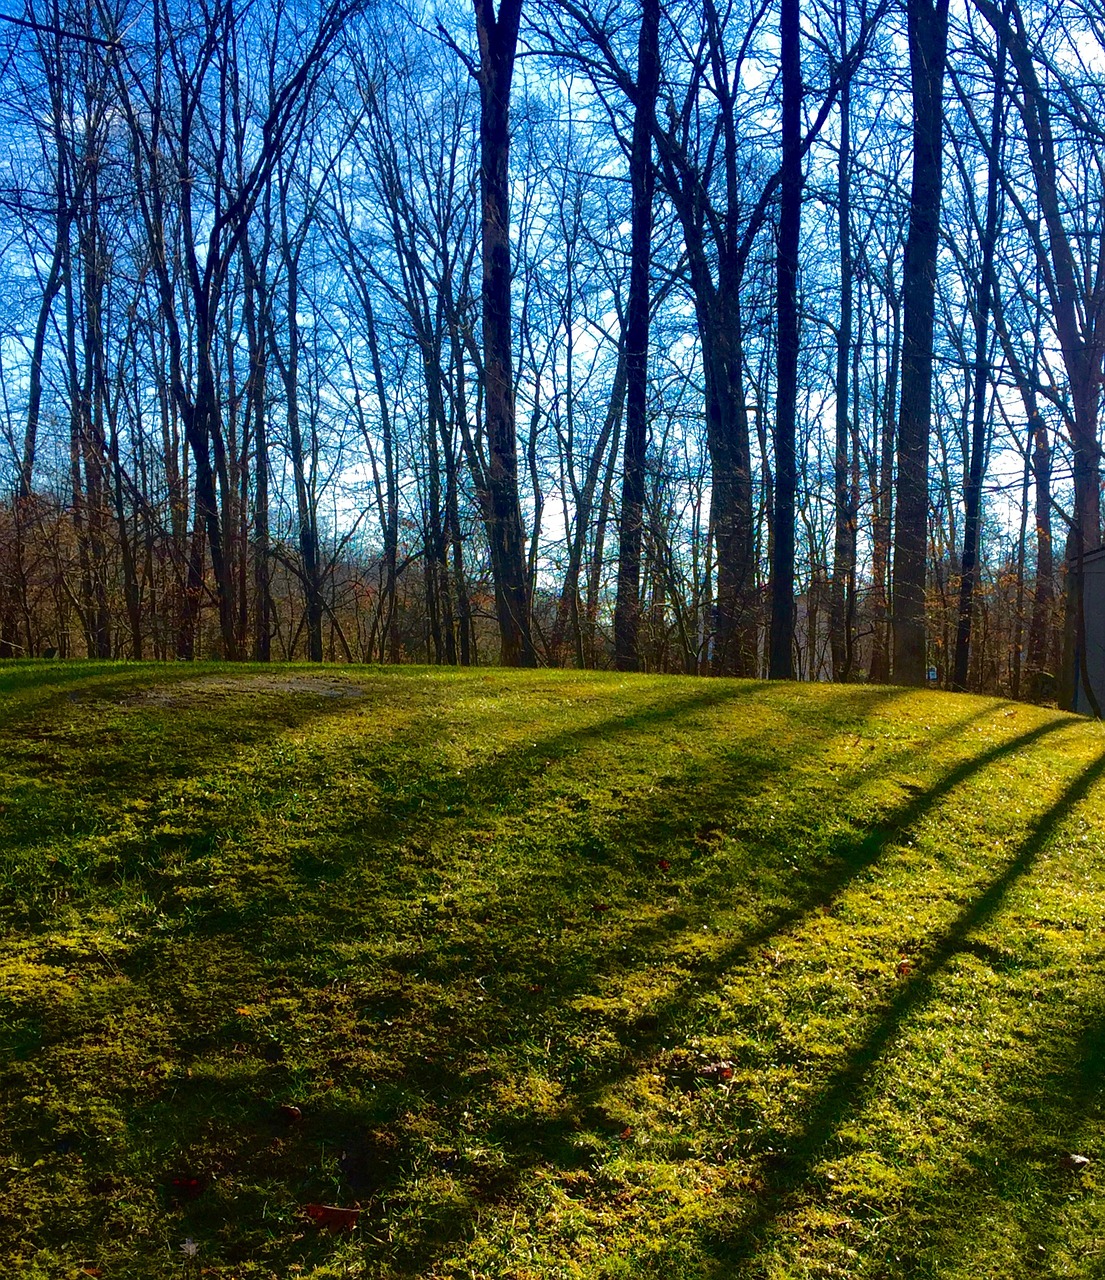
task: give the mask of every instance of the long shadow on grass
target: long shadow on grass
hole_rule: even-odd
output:
[[[850,882],[873,865],[890,844],[902,841],[932,809],[971,777],[1057,731],[1069,728],[1072,722],[1064,719],[1046,722],[961,763],[926,790],[918,794],[858,840],[845,839],[838,842],[823,863],[804,879],[800,877],[794,905],[767,918],[757,928],[698,969],[692,982],[673,991],[656,1014],[660,1017],[683,1006],[692,994],[700,994],[777,935],[794,927],[804,918],[830,904]],[[647,1041],[636,1048],[647,1052],[650,1046]],[[959,724],[948,730],[948,735],[960,731]]]
[[[7,899],[17,898],[33,914],[60,890],[68,894],[87,890],[92,882],[112,886],[122,878],[138,880],[156,866],[159,855],[174,844],[172,838],[150,833],[126,841],[129,851],[115,856],[82,839],[110,832],[131,800],[162,802],[189,779],[216,774],[230,762],[285,733],[344,713],[372,699],[378,688],[366,680],[357,699],[329,698],[311,689],[316,672],[297,673],[303,685],[283,691],[254,683],[288,676],[265,667],[227,670],[225,665],[82,664],[26,664],[0,673],[8,693],[0,698],[0,758],[11,743],[10,768],[0,767],[0,788],[10,792],[0,823],[3,845],[0,874]],[[218,677],[217,696],[209,697],[204,680]],[[219,833],[212,820],[212,832],[195,835],[201,845]]]
[[[905,838],[929,811],[975,774],[1028,747],[1052,733],[1070,727],[1070,720],[1048,721],[956,766],[927,790],[915,796],[858,839],[839,836],[803,870],[787,868],[789,905],[773,909],[745,927],[738,939],[707,958],[697,958],[694,971],[649,1006],[640,1020],[622,1032],[620,1058],[606,1069],[585,1071],[575,1085],[582,1105],[587,1095],[596,1094],[636,1071],[642,1062],[656,1052],[675,1020],[691,1001],[708,994],[724,977],[776,937],[829,904],[851,882],[874,865],[888,846]],[[618,935],[621,953],[608,950],[596,955],[585,951],[558,972],[548,992],[525,998],[526,1008],[535,1016],[594,988],[596,978],[612,979],[643,960],[664,958],[680,934],[691,932],[714,911],[712,902],[702,906],[680,905],[657,920]],[[780,760],[768,758],[740,770],[698,797],[696,807],[677,824],[660,807],[640,804],[620,833],[627,848],[647,842],[659,823],[666,823],[666,836],[691,843],[698,828],[727,819],[753,796],[758,782],[778,775]],[[940,738],[957,736],[967,724],[989,712],[978,712],[931,736],[925,750],[932,750]],[[839,780],[833,800],[837,802],[862,779]],[[913,745],[906,753],[914,763],[922,753]]]
[[[1025,985],[1008,996],[1019,1031],[1003,1053],[995,1083],[995,1105],[989,1118],[969,1125],[957,1140],[949,1133],[949,1146],[959,1157],[945,1160],[939,1181],[925,1181],[905,1203],[906,1214],[915,1207],[934,1228],[925,1240],[895,1228],[888,1248],[897,1256],[917,1259],[917,1272],[970,1277],[980,1273],[979,1258],[991,1259],[988,1275],[1001,1266],[1008,1275],[1101,1275],[1100,1222],[1103,1190],[1097,1168],[1105,1132],[1105,975],[1101,967],[1102,946],[1092,921],[1066,920],[1067,929],[1079,939],[1073,949],[1049,962],[1051,989],[1032,992],[1033,1008]],[[1093,1156],[1087,1173],[1069,1160],[1075,1152]],[[1101,870],[1100,853],[1091,860],[1091,874]]]
[[[569,1140],[580,1127],[594,1123],[594,1101],[618,1082],[634,1074],[660,1049],[679,1014],[779,933],[831,901],[850,881],[874,864],[888,845],[905,837],[930,810],[976,773],[1072,724],[1066,719],[1044,723],[952,768],[936,785],[912,799],[861,840],[839,844],[817,871],[794,886],[792,906],[771,912],[745,932],[739,941],[704,963],[650,1007],[646,1017],[622,1033],[622,1051],[610,1066],[584,1070],[566,1096],[569,1118],[545,1123],[501,1124],[490,1135],[510,1150],[513,1179],[518,1180],[526,1169],[542,1163],[555,1166],[574,1159]],[[658,958],[677,936],[695,924],[681,915],[629,941],[627,963],[607,958],[562,977],[544,1008],[569,1000],[593,984],[599,973],[608,978],[642,958],[642,949]],[[833,1091],[834,1100],[842,1104],[850,1097],[856,1078],[851,1071]],[[744,794],[749,783],[747,777],[733,778],[733,795]],[[647,830],[650,820],[647,811],[640,819],[641,830]],[[464,1091],[458,1089],[453,1098],[459,1101]],[[737,1262],[747,1255],[735,1251]]]
[[[729,973],[777,936],[830,903],[849,883],[876,863],[887,846],[906,837],[930,810],[973,775],[1059,729],[1069,727],[1069,720],[1056,720],[1042,724],[956,766],[931,787],[913,797],[859,838],[837,835],[820,851],[808,853],[804,867],[786,866],[788,906],[772,906],[760,918],[744,926],[736,940],[707,957],[696,957],[693,972],[648,1006],[639,1019],[621,1032],[621,1057],[612,1067],[584,1072],[575,1084],[581,1097],[601,1092],[634,1072],[644,1060],[656,1052],[687,1003],[708,994]],[[694,806],[675,824],[661,801],[640,804],[621,830],[621,840],[628,849],[648,845],[659,827],[677,843],[692,844],[698,829],[721,825],[755,803],[757,787],[797,761],[800,751],[784,762],[771,755],[742,767],[697,793]],[[712,896],[701,904],[680,904],[658,919],[618,937],[622,949],[597,956],[584,953],[560,969],[549,1000],[535,1002],[545,1009],[594,989],[597,979],[611,979],[635,967],[639,961],[662,959],[681,935],[691,934],[716,913]],[[926,739],[922,748],[915,744],[878,761],[880,772],[890,771],[904,757],[914,765],[946,740],[958,737],[971,722],[991,715],[989,707],[962,718]],[[758,843],[764,877],[781,870],[778,830]],[[855,776],[838,778],[830,794],[822,799],[822,808],[842,803],[848,793],[862,784],[866,775],[857,770]],[[819,746],[824,739],[814,730],[808,748]],[[862,700],[868,710],[875,700]],[[795,832],[783,831],[784,841]]]
[[[1009,1275],[1101,1276],[1100,1221],[1102,1190],[1094,1169],[1100,1157],[1105,1107],[1105,989],[1099,969],[1078,976],[1093,981],[1086,1006],[1072,1011],[1067,993],[1052,1016],[1039,1022],[1032,1040],[1023,1042],[1020,1063],[1005,1062],[1000,1101],[1001,1128],[984,1137],[971,1133],[973,1141],[956,1162],[947,1161],[944,1178],[915,1192],[905,1209],[917,1206],[935,1227],[935,1238],[919,1240],[897,1230],[889,1247],[896,1256],[917,1260],[917,1273],[964,1277],[981,1274],[978,1258],[991,1258],[988,1275],[1001,1265]],[[1093,1155],[1087,1174],[1070,1164],[1070,1154],[1089,1152]],[[1040,1071],[1038,1053],[1048,1065]]]
[[[450,840],[461,840],[495,824],[485,811],[507,806],[524,812],[532,793],[545,783],[550,766],[595,742],[608,744],[627,734],[656,734],[704,711],[765,695],[775,687],[761,682],[710,686],[689,696],[569,728],[460,771],[445,770],[407,781],[404,793],[390,797],[386,809],[347,831],[319,840],[345,850],[332,858],[306,859],[298,874],[299,892],[288,889],[286,952],[292,957],[302,949],[304,911],[322,875],[320,930],[345,917],[356,924],[364,907],[355,896],[346,900],[336,883],[345,868],[387,849],[416,864],[439,829],[448,824]],[[653,798],[635,794],[613,830],[589,828],[590,814],[577,815],[584,836],[574,845],[563,842],[550,852],[562,875],[576,874],[584,895],[595,883],[593,873],[606,867],[631,875],[643,894],[661,895],[653,851],[660,845],[693,850],[704,834],[718,835],[739,816],[753,810],[758,789],[826,743],[825,734],[815,715],[798,728],[802,741],[783,758],[774,747],[739,738],[731,756],[722,748],[694,759],[684,774],[664,774],[665,789]],[[1068,722],[1058,720],[1028,732],[952,772],[931,791],[922,793],[857,844],[841,841],[812,858],[813,870],[787,871],[788,880],[797,885],[797,905],[791,911],[775,914],[695,980],[704,984],[735,962],[737,956],[807,912],[877,857],[886,842],[908,828],[925,809],[974,770]],[[685,901],[618,937],[622,950],[597,957],[583,949],[563,959],[544,999],[527,998],[530,1009],[570,997],[592,986],[596,975],[613,975],[702,921],[713,907]],[[187,927],[196,938],[251,927],[262,933],[269,958],[277,956],[281,921],[273,915],[274,902],[268,888],[249,903],[202,910]],[[994,711],[986,706],[877,761],[882,772],[907,759],[913,764]],[[859,720],[904,694],[900,690],[867,688],[834,700],[834,732],[843,718]],[[529,919],[540,913],[542,888],[535,882],[530,899],[510,902],[513,918]],[[836,775],[830,787],[837,802],[869,776],[859,767],[851,775]],[[418,719],[394,742],[421,741],[424,727]],[[777,857],[777,831],[763,847],[766,857]],[[702,783],[703,762],[715,765],[714,775]],[[474,962],[460,945],[457,962]]]
[[[903,837],[933,807],[974,774],[1072,724],[1064,719],[1046,722],[956,766],[929,789],[910,800],[860,840],[838,842],[810,875],[791,887],[792,904],[753,923],[733,945],[711,958],[649,1009],[647,1020],[623,1032],[621,1050],[612,1064],[582,1070],[567,1097],[571,1120],[495,1126],[490,1137],[510,1152],[510,1181],[515,1183],[525,1169],[539,1163],[559,1164],[569,1157],[567,1138],[587,1115],[591,1100],[607,1086],[637,1070],[658,1048],[677,1014],[778,933],[830,901],[848,882],[873,864],[888,844]],[[601,935],[591,940],[595,951],[583,945],[573,963],[541,994],[520,995],[500,1030],[505,1041],[530,1033],[518,1015],[523,1010],[537,1028],[559,1007],[594,986],[599,974],[605,979],[662,957],[677,937],[695,924],[683,910],[616,936],[624,948],[620,955],[601,949]],[[478,1025],[474,1016],[471,1022],[427,1028],[435,1043],[418,1045],[428,1056],[410,1055],[402,1074],[409,1087],[456,1109],[486,1084],[479,1074],[457,1074],[457,1060],[486,1044],[491,1031]],[[703,813],[717,818],[745,802],[759,775],[776,774],[782,762],[776,756],[736,771],[701,797],[694,820],[687,816],[681,838],[690,838]],[[372,1177],[360,1187],[385,1196],[401,1179],[403,1151],[379,1148],[379,1132],[369,1143],[370,1152],[350,1152],[351,1188],[356,1193],[358,1170],[373,1165]],[[572,730],[561,738],[608,737],[615,727],[644,727],[639,713]],[[364,1118],[337,1105],[320,1118],[337,1143],[343,1131],[351,1136]],[[634,814],[625,842],[632,846],[635,833],[647,834],[660,818],[670,822],[654,805],[642,804]],[[469,1229],[470,1216],[456,1212],[448,1241],[427,1241],[417,1260],[422,1264]],[[546,759],[553,747],[548,740],[532,749],[534,764]],[[662,723],[688,707],[655,709],[651,715]],[[458,957],[454,977],[462,978],[464,969],[479,970],[469,957]],[[972,715],[941,732],[950,735],[961,731]],[[541,905],[538,900],[518,908],[520,917]],[[404,1089],[394,1106],[408,1106],[411,1094]],[[386,1108],[376,1116],[386,1129]],[[810,735],[813,743],[824,741],[815,729]],[[880,699],[864,699],[870,708]],[[510,968],[503,954],[500,967]]]
[[[377,778],[384,790],[379,811],[353,819],[342,832],[326,832],[325,843],[338,850],[325,881],[365,859],[372,851],[395,849],[402,840],[427,843],[447,824],[455,838],[494,825],[504,807],[524,812],[531,792],[543,784],[550,767],[595,742],[608,743],[635,733],[657,734],[703,712],[765,696],[773,687],[765,682],[708,682],[676,700],[669,693],[657,702],[562,729],[523,746],[513,744],[456,772],[436,764],[430,773],[423,762],[403,759],[403,751],[424,746],[428,731],[437,732],[432,706],[388,740],[389,749],[397,749],[402,762],[398,774],[378,772],[366,761],[368,776]],[[198,936],[225,932],[228,928],[253,922],[264,926],[271,940],[273,922],[264,914],[270,905],[267,894],[256,898],[252,910],[210,910],[195,918],[189,931]],[[777,771],[780,763],[774,755],[744,768],[731,789],[732,799],[755,783]],[[858,717],[880,703],[903,695],[898,689],[859,689],[847,702]],[[643,800],[626,821],[639,830],[654,829],[666,816]],[[317,889],[320,866],[308,860],[298,879],[305,894]],[[323,901],[327,918],[341,917],[344,905],[326,888]],[[296,922],[288,941],[293,952],[302,948],[301,927]],[[808,729],[811,745],[821,741],[816,724]],[[704,820],[697,815],[686,836]],[[518,724],[523,708],[510,726]]]
[[[777,1216],[787,1207],[788,1199],[805,1183],[817,1161],[862,1093],[869,1075],[912,1014],[932,998],[935,981],[949,961],[968,944],[969,936],[995,915],[1013,885],[1031,869],[1035,861],[1076,806],[1083,802],[1105,774],[1105,755],[1100,757],[1067,786],[1059,800],[1038,818],[1016,857],[960,914],[931,946],[927,955],[921,959],[862,1044],[853,1051],[847,1064],[832,1076],[821,1092],[780,1168],[769,1172],[766,1186],[754,1211],[747,1217],[735,1235],[713,1241],[710,1251],[718,1261],[717,1276],[740,1274],[739,1268],[750,1263],[765,1243]],[[1050,726],[1043,726],[1031,736],[1037,737]]]
[[[0,663],[0,731],[25,719],[45,713],[56,706],[91,695],[108,696],[164,684],[173,684],[203,676],[211,670],[206,664],[165,666],[160,664],[132,664],[85,661],[72,663],[36,661],[11,664]]]
[[[689,696],[575,726],[458,774],[441,775],[399,797],[372,829],[370,847],[383,848],[398,837],[431,832],[442,822],[460,834],[481,826],[480,803],[524,803],[546,774],[549,763],[593,742],[673,727],[694,714],[765,693],[771,686],[748,684],[699,687]],[[927,809],[971,773],[1071,722],[1059,719],[1022,734],[951,771],[930,790],[914,798],[863,839],[831,848],[812,875],[793,884],[790,907],[753,923],[736,944],[674,989],[652,1013],[657,1025],[630,1028],[613,1067],[582,1072],[568,1101],[579,1111],[597,1086],[630,1072],[658,1046],[661,1024],[774,933],[816,908],[877,858],[887,842],[903,834]],[[414,1050],[432,1050],[430,1062],[408,1056],[394,1098],[368,1108],[383,1126],[412,1102],[412,1090],[457,1112],[486,1082],[478,1075],[459,1075],[457,1061],[488,1046],[500,1029],[508,1042],[527,1034],[516,1003],[503,1008],[506,1022],[482,1027],[476,1013],[453,1026],[431,1026]],[[746,805],[757,784],[826,740],[813,707],[810,724],[801,725],[801,742],[787,760],[767,750],[751,760],[721,756],[709,786],[696,797],[697,808],[674,819],[666,810],[668,797],[636,798],[620,843],[646,842],[661,823],[668,839],[690,845],[703,821],[725,819]],[[541,992],[524,995],[519,1002],[536,1025],[594,983],[662,956],[665,947],[693,926],[695,913],[676,908],[661,919],[616,935],[625,952],[613,954],[595,920],[573,963]],[[343,1175],[354,1194],[385,1195],[399,1183],[406,1155],[375,1137],[365,1150],[346,1138],[366,1126],[366,1109],[328,1103],[323,1095],[303,1128],[304,1160],[315,1137],[329,1141],[331,1154],[344,1160]],[[211,1103],[220,1114],[271,1115],[271,1097],[287,1085],[277,1068],[263,1086],[270,1100],[257,1100],[257,1077],[223,1085],[180,1083],[173,1119]],[[186,931],[198,939],[233,932],[246,947],[255,928],[259,942],[286,926],[288,955],[308,949],[303,912],[291,912],[284,927],[276,920],[250,922],[213,908],[191,923]],[[511,1153],[512,1177],[537,1162],[555,1163],[566,1156],[563,1126],[495,1133]],[[334,934],[335,923],[353,924],[362,904],[326,902],[326,892],[305,875],[303,892],[317,897],[318,925]],[[460,1209],[418,1253],[420,1262],[439,1254],[469,1228],[475,1211]],[[440,974],[441,983],[474,975],[509,958],[524,962],[516,943],[513,955],[456,956],[453,974]],[[859,719],[902,694],[893,690],[861,690],[849,699],[849,713]],[[962,730],[973,719],[993,713],[989,706],[902,750],[911,757]],[[535,914],[542,905],[537,884],[528,898],[514,902],[518,915]],[[425,732],[426,716],[418,716],[402,733],[415,741]],[[858,775],[832,783],[837,796],[863,778]],[[561,854],[567,872],[576,851]],[[883,769],[904,753],[877,760]],[[834,712],[843,719],[843,707],[834,702]]]
[[[476,1011],[454,1025],[430,1024],[406,1041],[401,1088],[374,1090],[375,1105],[368,1107],[386,1127],[389,1111],[400,1113],[411,1105],[411,1090],[457,1109],[486,1085],[479,1075],[458,1070],[458,1062],[489,1045],[499,1031],[507,1043],[527,1034],[523,1015],[538,1023],[604,977],[663,954],[672,939],[692,926],[695,913],[679,907],[654,923],[632,927],[616,937],[625,950],[612,952],[595,919],[582,926],[593,934],[565,950],[564,963],[541,993],[504,990],[489,1026]],[[748,684],[699,687],[692,695],[600,719],[553,734],[502,759],[482,762],[458,776],[441,774],[402,798],[372,828],[372,844],[385,847],[399,836],[431,835],[436,825],[462,809],[466,832],[486,821],[480,806],[485,796],[501,802],[506,791],[516,807],[545,776],[549,761],[595,741],[608,742],[623,734],[654,734],[700,712],[766,694],[773,686]],[[346,903],[337,884],[322,891],[303,882],[303,895],[317,895],[315,919],[296,901],[283,922],[259,910],[272,899],[258,897],[256,914],[210,906],[181,932],[196,942],[232,933],[248,947],[250,936],[285,973],[303,957],[305,936],[324,948],[346,917],[361,928],[372,928],[356,898]],[[777,775],[781,763],[777,755],[767,751],[753,760],[741,754],[739,768],[721,754],[718,780],[675,818],[664,810],[669,797],[635,801],[627,824],[618,831],[620,846],[647,845],[661,822],[668,840],[693,846],[696,831],[706,822],[723,820],[744,805],[760,781]],[[365,1109],[328,1104],[325,1094],[314,1101],[310,1130],[342,1156],[344,1176],[354,1195],[386,1195],[399,1181],[406,1153],[381,1141],[379,1132],[365,1139]],[[253,1081],[221,1086],[209,1079],[178,1084],[172,1110],[176,1116],[245,1113],[257,1106]],[[448,972],[427,975],[452,986],[484,971],[493,981],[511,969],[524,970],[527,962],[512,935],[513,953],[478,956],[455,954]],[[512,1180],[529,1164],[564,1156],[564,1128],[557,1125],[543,1140],[521,1133],[496,1135],[514,1149]],[[859,690],[847,700],[847,713],[836,699],[835,716],[861,718],[901,694],[891,690]],[[802,742],[788,762],[826,741],[822,725],[801,725]],[[436,1253],[468,1228],[469,1216],[454,1212],[444,1240],[436,1238],[430,1250]],[[516,915],[529,919],[542,907],[537,886],[531,899],[514,902]],[[560,855],[566,872],[583,864],[573,850]],[[959,733],[972,714],[943,732]],[[404,731],[417,741],[421,732],[418,723]],[[628,870],[639,875],[640,869],[630,860]]]
[[[653,1002],[640,1020],[621,1034],[622,1053],[608,1067],[586,1071],[576,1083],[569,1101],[575,1116],[567,1123],[551,1125],[545,1139],[531,1127],[513,1138],[522,1144],[518,1154],[534,1163],[562,1155],[565,1134],[590,1112],[595,1099],[634,1073],[662,1047],[680,1014],[719,985],[725,975],[746,962],[775,937],[831,903],[855,878],[873,866],[888,846],[907,837],[925,815],[970,778],[1055,732],[1071,727],[1071,720],[1061,719],[1040,725],[956,766],[929,789],[911,799],[860,840],[840,840],[806,876],[795,874],[791,905],[772,911],[747,929],[737,941],[694,966],[694,971],[671,988],[661,1000]],[[620,965],[615,961],[591,968],[569,983],[557,983],[556,1000],[570,999],[585,989],[600,971],[606,978],[616,974]],[[650,942],[670,944],[681,931],[697,923],[680,916],[674,924],[651,931]],[[744,792],[746,779],[735,780],[737,792]],[[631,944],[630,963],[641,955]],[[641,818],[642,829],[648,829],[648,816]],[[960,725],[948,729],[949,734],[959,731]]]

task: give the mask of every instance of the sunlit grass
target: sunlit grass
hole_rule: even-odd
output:
[[[1105,930],[1105,729],[1035,707],[924,692],[547,672],[0,664],[0,1266],[25,1277],[568,1277],[1097,1277],[1105,1267]],[[325,1217],[307,1205],[360,1209],[356,1224]]]

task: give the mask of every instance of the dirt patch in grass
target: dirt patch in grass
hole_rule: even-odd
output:
[[[131,701],[153,705],[168,706],[181,705],[199,698],[234,698],[246,693],[306,694],[329,699],[359,699],[365,696],[363,684],[337,676],[297,673],[280,676],[263,674],[231,675],[213,674],[194,679],[178,680],[170,686],[156,685],[147,686],[129,695]]]

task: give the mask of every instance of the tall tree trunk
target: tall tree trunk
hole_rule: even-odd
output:
[[[857,514],[849,471],[849,450],[853,433],[849,415],[849,362],[852,356],[853,269],[850,218],[851,171],[851,82],[842,85],[840,96],[840,135],[838,152],[837,203],[840,286],[840,315],[837,334],[835,382],[834,495],[834,550],[830,605],[830,641],[833,680],[846,681],[851,677],[854,657],[854,587],[857,528]],[[839,9],[839,33],[841,50],[847,47],[847,0],[843,0]]]
[[[1038,687],[1039,676],[1049,670],[1049,639],[1054,603],[1054,568],[1052,539],[1050,482],[1051,464],[1048,431],[1042,417],[1037,413],[1032,418],[1032,470],[1034,485],[1036,542],[1036,573],[1028,645],[1028,671]]]
[[[435,622],[433,633],[436,662],[457,665],[456,633],[448,559],[449,525],[449,504],[455,499],[451,489],[454,482],[451,470],[452,447],[446,411],[441,362],[441,325],[440,321],[430,329],[421,340],[424,380],[427,396],[427,442],[429,477],[429,500],[427,516],[427,580],[430,593],[431,615]]]
[[[392,424],[379,348],[376,321],[370,296],[366,290],[364,294],[368,340],[374,380],[380,410],[385,474],[384,558],[385,577],[383,611],[384,621],[381,642],[381,659],[391,663],[398,663],[401,655],[397,610],[398,543],[399,513],[398,494]]]
[[[123,583],[124,599],[131,639],[131,658],[140,660],[144,657],[141,609],[141,592],[136,565],[135,546],[137,539],[137,524],[134,539],[131,535],[124,469],[122,463],[118,426],[118,404],[108,410],[108,455],[111,467],[112,497],[118,540]],[[125,377],[126,373],[120,372],[120,378]]]
[[[598,629],[597,625],[606,533],[611,505],[614,478],[619,452],[621,420],[619,415],[615,420],[613,437],[599,500],[594,540],[588,574],[583,627],[583,647],[586,663],[593,668],[598,667]]]
[[[748,416],[743,391],[743,358],[738,281],[726,279],[715,292],[708,279],[696,286],[696,311],[702,343],[708,443],[712,471],[711,516],[716,562],[715,621],[711,673],[720,676],[747,676],[756,671],[756,629],[754,533],[751,462]]]
[[[288,332],[286,354],[281,351],[273,332],[272,350],[281,373],[284,385],[287,421],[296,506],[298,540],[305,598],[305,611],[309,662],[323,662],[323,588],[316,512],[311,494],[299,407],[299,355],[301,344],[299,322],[298,251],[289,241],[286,222],[287,211],[282,207],[284,264],[287,275],[287,296]],[[282,191],[282,202],[287,193]]]
[[[1027,532],[1028,526],[1028,503],[1031,480],[1033,445],[1033,424],[1030,420],[1027,433],[1022,476],[1021,505],[1016,558],[1016,589],[1010,684],[1011,695],[1015,700],[1021,696],[1023,660],[1024,610]]]
[[[201,317],[197,325],[196,350],[197,373],[195,399],[190,399],[182,383],[175,389],[193,461],[196,499],[202,515],[216,588],[223,656],[231,661],[238,660],[236,614],[234,604],[234,585],[226,557],[216,471],[223,473],[219,458],[223,450],[221,417],[212,362],[212,326],[209,318]]]
[[[799,349],[797,286],[803,179],[801,161],[801,76],[799,0],[780,0],[780,47],[782,82],[782,147],[779,230],[776,263],[778,336],[775,429],[775,532],[771,570],[771,625],[768,669],[771,679],[791,679],[794,675],[794,617],[797,385]]]
[[[250,367],[247,385],[247,418],[252,424],[252,445],[254,480],[253,543],[253,587],[255,602],[252,654],[255,661],[269,662],[271,657],[272,614],[269,505],[268,410],[266,391],[267,369],[265,333],[267,329],[265,317],[258,314],[258,300],[264,306],[264,293],[258,286],[257,269],[247,242],[244,246],[245,281],[243,309],[247,336]]]
[[[187,543],[187,551],[177,639],[177,657],[191,662],[196,656],[197,640],[205,582],[205,558],[204,553],[205,515],[198,491],[194,486],[193,495],[192,527]]]
[[[963,549],[961,563],[961,578],[952,689],[963,692],[967,687],[972,619],[978,558],[984,458],[987,451],[986,426],[986,390],[988,382],[988,346],[991,299],[995,284],[995,253],[998,230],[998,191],[1002,143],[1005,58],[1005,40],[999,31],[988,161],[986,214],[982,242],[983,254],[975,310],[975,342],[972,395],[972,424],[969,465],[965,489]]]
[[[1098,421],[1105,352],[1105,332],[1099,322],[1105,285],[1100,257],[1095,274],[1083,269],[1072,246],[1064,215],[1064,200],[1060,194],[1060,168],[1052,125],[1052,109],[1049,97],[1040,84],[1033,54],[1017,0],[1006,0],[1001,11],[988,0],[976,0],[977,6],[1004,39],[1022,91],[1018,105],[1039,206],[1046,231],[1046,247],[1039,227],[1033,230],[1037,261],[1042,265],[1069,385],[1073,417],[1071,428],[1074,516],[1069,542],[1064,654],[1059,683],[1059,706],[1069,709],[1074,705],[1076,685],[1081,684],[1095,717],[1101,712],[1085,669],[1083,593],[1084,587],[1083,556],[1098,547],[1101,540],[1101,451],[1098,439]],[[1074,669],[1076,653],[1082,668],[1080,682]]]
[[[909,224],[903,273],[904,310],[892,596],[893,636],[893,674],[896,682],[919,687],[926,679],[925,587],[928,508],[928,463],[931,413],[935,280],[942,186],[943,88],[947,46],[948,0],[907,0],[907,10],[914,126],[914,149]]]
[[[563,646],[568,624],[572,624],[576,663],[581,668],[586,665],[581,614],[580,587],[581,570],[590,532],[598,482],[608,455],[611,436],[615,433],[622,419],[626,394],[626,365],[624,338],[621,343],[608,407],[599,436],[589,457],[583,484],[575,501],[574,523],[570,529],[568,559],[550,642],[550,651],[557,655]]]
[[[498,16],[492,0],[474,0],[480,55],[480,185],[481,189],[483,365],[485,382],[484,407],[489,456],[487,473],[489,505],[486,519],[495,587],[501,663],[506,666],[533,666],[537,664],[530,628],[523,525],[518,493],[515,407],[512,372],[511,273],[508,170],[510,137],[509,106],[522,0],[500,0]]]
[[[893,505],[893,464],[896,448],[895,411],[901,362],[901,303],[895,295],[893,281],[888,279],[886,288],[891,314],[891,340],[882,408],[882,427],[874,489],[874,509],[872,539],[872,559],[874,631],[870,678],[873,683],[886,684],[890,678],[891,637],[890,632],[890,611],[887,587],[889,570]]]
[[[652,161],[652,131],[659,85],[659,0],[643,0],[638,49],[637,87],[630,162],[632,196],[630,281],[625,338],[627,388],[617,588],[614,618],[615,663],[620,671],[639,670],[640,577],[644,494],[644,471],[647,436],[647,387],[650,307],[650,276],[654,171]]]
[[[445,660],[442,629],[442,558],[444,549],[437,407],[431,392],[425,431],[427,476],[428,481],[424,519],[423,557],[426,592],[428,644],[428,660],[440,665]],[[424,350],[425,373],[428,383],[434,375],[431,363]]]

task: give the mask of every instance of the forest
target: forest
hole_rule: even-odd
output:
[[[1083,556],[1101,544],[1099,412],[1105,343],[1105,5],[1093,0],[473,0],[27,0],[0,17],[0,657],[491,663],[926,685],[1069,703],[1083,620]]]

